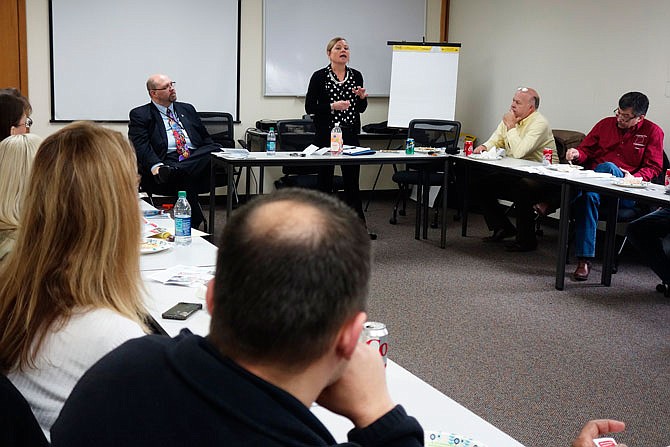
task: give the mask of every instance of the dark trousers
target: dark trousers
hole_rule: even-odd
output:
[[[161,194],[174,194],[181,190],[186,191],[187,199],[192,208],[191,225],[194,228],[199,227],[205,219],[198,198],[198,194],[208,192],[210,187],[210,174],[211,170],[210,157],[211,152],[220,150],[219,145],[207,145],[191,151],[191,155],[186,159],[182,161],[178,161],[178,154],[174,152],[169,153],[163,163],[168,166],[175,168],[168,183],[152,185],[152,191]]]
[[[498,203],[498,199],[514,201],[513,192],[519,177],[515,177],[503,174],[487,172],[473,169],[471,172],[473,180],[469,188],[474,203],[478,205],[481,210],[489,230],[495,231],[502,229],[512,232],[516,229],[506,216],[506,208]]]
[[[365,216],[360,195],[360,166],[356,165],[342,165],[341,167],[344,191],[344,200],[351,208],[355,210],[361,220],[365,223]],[[326,193],[333,193],[334,166],[323,166],[319,167],[318,180],[318,189]],[[351,129],[343,127],[343,141],[345,145],[360,146],[358,134]]]
[[[533,208],[534,205],[540,202],[547,202],[558,208],[560,201],[561,190],[559,186],[528,178],[520,178],[515,190],[514,199],[516,215],[517,236],[516,240],[521,245],[532,245],[537,243],[535,228],[535,223],[536,215]]]
[[[359,184],[360,174],[360,166],[356,165],[343,165],[341,167],[344,192],[344,200],[351,208],[355,210],[361,220],[365,221],[365,215],[363,210]],[[318,176],[318,189],[329,194],[334,192],[333,191],[334,166],[320,166]]]
[[[505,174],[480,172],[475,171],[476,175],[470,188],[473,193],[474,202],[479,204],[487,225],[490,230],[494,231],[502,229],[511,232],[515,232],[515,227],[510,221],[506,214],[507,209],[499,203],[498,199],[508,200],[514,203],[516,218],[516,240],[520,245],[533,246],[537,244],[535,229],[535,214],[533,205],[539,202],[551,200],[553,202],[556,196],[560,197],[560,188],[531,178],[522,178]]]

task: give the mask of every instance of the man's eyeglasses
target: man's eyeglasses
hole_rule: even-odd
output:
[[[616,117],[620,118],[625,122],[627,122],[633,120],[633,119],[639,117],[636,115],[629,115],[621,113],[621,109],[617,107],[613,112],[614,113]]]
[[[162,90],[166,90],[170,88],[174,88],[176,81],[172,81],[164,87],[162,88],[156,88],[150,89],[156,91]]]
[[[33,122],[33,121],[29,116],[23,124],[18,124],[14,127],[20,127],[25,126],[26,129],[28,129],[32,126]]]

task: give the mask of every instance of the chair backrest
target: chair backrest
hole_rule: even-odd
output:
[[[457,121],[430,119],[415,119],[410,121],[408,131],[408,137],[414,139],[415,147],[445,147],[447,153],[457,153],[461,127],[461,123]]]
[[[661,185],[665,185],[665,175],[668,169],[670,169],[670,161],[664,149],[663,154],[663,158],[662,169],[660,173],[655,177],[651,179],[651,182],[657,184]]]
[[[552,133],[556,144],[558,158],[561,163],[565,163],[565,155],[568,148],[576,148],[582,141],[585,137],[584,133],[577,131],[556,129],[552,129]]]
[[[301,151],[314,142],[315,134],[315,126],[313,120],[301,119],[296,119],[292,120],[281,120],[277,121],[277,140],[278,146],[277,150],[288,152],[292,152]]]
[[[35,446],[48,446],[49,444],[36,419],[29,405],[23,396],[4,375],[0,375],[0,445],[4,447]]]
[[[215,142],[219,144],[223,147],[231,148],[235,148],[234,129],[234,123],[232,115],[226,112],[197,112],[207,131]]]

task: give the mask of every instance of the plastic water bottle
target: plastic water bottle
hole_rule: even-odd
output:
[[[343,140],[342,131],[339,125],[339,122],[336,122],[331,132],[331,136],[330,151],[332,155],[341,155],[343,148]]]
[[[276,136],[275,132],[274,127],[270,127],[270,129],[267,136],[266,147],[266,152],[268,156],[274,156],[276,153]]]
[[[186,198],[186,191],[178,191],[178,199],[174,207],[175,235],[175,244],[181,246],[187,246],[191,244],[191,207]]]

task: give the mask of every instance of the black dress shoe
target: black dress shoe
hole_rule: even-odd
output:
[[[533,251],[537,249],[537,244],[523,244],[516,241],[506,245],[506,251],[511,252],[528,252]]]
[[[159,184],[164,184],[169,182],[172,176],[173,168],[169,166],[159,166],[158,173],[154,175],[154,180]]]
[[[496,229],[491,236],[485,237],[483,239],[484,242],[500,242],[507,238],[512,237],[516,235],[516,231],[508,229]]]
[[[661,283],[656,286],[656,291],[660,293],[663,293],[664,297],[670,297],[670,287],[669,285],[665,283]]]

